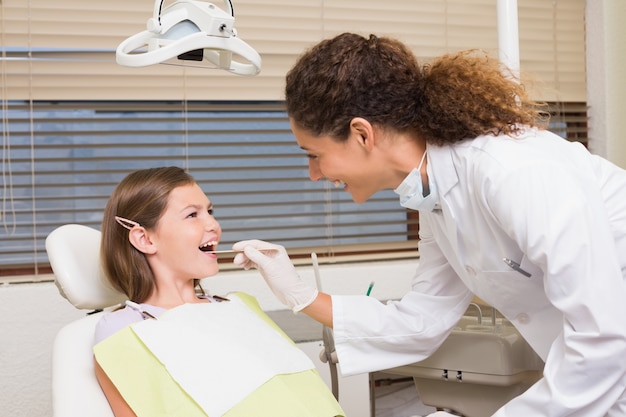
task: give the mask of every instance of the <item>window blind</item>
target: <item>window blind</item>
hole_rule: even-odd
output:
[[[3,157],[0,256],[0,275],[13,275],[20,271],[30,273],[48,265],[44,245],[46,235],[61,224],[78,223],[99,229],[104,207],[111,192],[118,182],[132,170],[158,166],[177,165],[188,169],[215,205],[215,216],[223,227],[222,248],[229,248],[235,241],[253,238],[273,241],[285,245],[294,257],[307,256],[313,250],[322,255],[342,256],[367,253],[366,257],[415,256],[417,232],[417,213],[400,208],[396,195],[390,190],[378,193],[366,203],[355,205],[349,194],[325,181],[311,182],[308,176],[308,161],[293,139],[282,103],[133,102],[12,102],[6,108],[9,124],[5,127],[12,140],[3,144]],[[584,103],[560,103],[552,106],[551,129],[562,137],[586,143],[586,111]]]
[[[44,0],[3,0],[0,4],[0,30],[2,38],[2,68],[7,84],[2,92],[6,100],[66,100],[282,100],[285,73],[304,49],[324,38],[346,31],[394,36],[406,42],[423,61],[444,53],[473,48],[485,49],[497,57],[497,2],[490,0],[399,0],[395,1],[359,0],[296,2],[285,0],[234,0],[235,23],[239,36],[259,52],[263,60],[261,74],[256,77],[242,77],[221,71],[161,65],[143,68],[126,68],[115,64],[114,49],[126,38],[145,29],[145,23],[152,14],[154,2],[149,0],[95,2],[80,0],[59,0],[52,2]],[[521,70],[535,77],[542,88],[536,92],[537,98],[553,101],[585,101],[584,0],[518,0]],[[222,1],[213,1],[220,7]]]
[[[12,269],[35,264],[47,265],[44,238],[55,228],[66,223],[79,223],[99,229],[105,204],[115,185],[131,171],[149,167],[173,165],[187,168],[215,205],[215,215],[224,230],[221,245],[227,249],[237,240],[256,238],[273,241],[291,248],[309,249],[315,247],[327,254],[342,245],[375,244],[384,251],[384,244],[407,240],[406,217],[393,192],[381,192],[368,203],[359,205],[352,202],[349,194],[326,183],[309,181],[307,160],[291,134],[287,117],[280,104],[264,103],[244,104],[170,103],[92,103],[35,103],[33,109],[26,103],[12,103],[9,110],[12,145],[4,151],[3,167],[8,169],[3,176],[2,239],[0,243],[0,266]],[[36,132],[31,135],[31,124]]]

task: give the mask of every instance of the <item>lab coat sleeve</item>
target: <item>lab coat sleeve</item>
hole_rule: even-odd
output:
[[[596,184],[593,171],[580,164],[580,174],[556,162],[543,161],[535,162],[529,161],[528,165],[480,180],[487,207],[505,232],[516,241],[530,262],[540,267],[544,275],[544,290],[549,300],[563,315],[563,331],[552,344],[546,362],[543,378],[523,394],[509,402],[496,413],[496,417],[557,416],[583,417],[602,416],[623,396],[626,385],[626,297],[623,278],[615,242],[601,190]]]
[[[342,374],[347,375],[374,371],[407,364],[422,360],[434,352],[447,336],[464,312],[472,298],[472,294],[453,271],[431,236],[428,222],[421,220],[420,225],[420,261],[412,282],[412,289],[399,301],[392,301],[384,304],[372,297],[362,296],[333,296],[333,322],[335,345]],[[383,283],[384,279],[376,281]]]

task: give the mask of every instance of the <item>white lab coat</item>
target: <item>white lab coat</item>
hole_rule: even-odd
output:
[[[410,291],[401,301],[384,304],[365,296],[333,296],[333,313],[335,342],[342,373],[351,374],[383,369],[422,360],[436,350],[465,311],[474,294],[493,306],[513,323],[546,364],[543,378],[526,392],[502,407],[494,416],[571,416],[626,416],[626,172],[605,160],[590,154],[582,145],[569,142],[547,131],[530,129],[519,138],[483,136],[452,146],[428,147],[429,172],[438,189],[440,202],[432,212],[420,212],[420,261]],[[527,277],[506,265],[503,257],[517,262],[532,277]]]

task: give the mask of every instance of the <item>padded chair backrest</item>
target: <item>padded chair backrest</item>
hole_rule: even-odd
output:
[[[95,313],[87,316],[66,325],[58,332],[54,342],[52,364],[52,399],[53,417],[114,417],[113,413],[104,394],[99,385],[94,373],[93,342],[95,327],[103,313]]]
[[[66,325],[57,334],[53,348],[52,377],[52,401],[54,417],[113,417],[113,413],[98,383],[94,373],[93,342],[95,327],[103,313],[94,313]],[[106,282],[100,264],[100,231],[83,225],[69,224],[59,227],[49,234],[45,243],[48,256],[55,278],[55,282],[61,294],[78,309],[98,310],[119,304],[127,299],[124,295],[111,288]]]
[[[50,233],[46,238],[45,245],[48,256],[55,278],[55,282],[61,294],[78,309],[100,309],[124,302],[127,298],[122,294],[109,286],[102,272],[99,253],[101,232],[97,230],[80,224],[68,224],[59,227]]]

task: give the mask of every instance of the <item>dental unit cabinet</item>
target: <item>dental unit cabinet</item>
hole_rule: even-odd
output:
[[[426,405],[459,413],[465,417],[482,417],[491,415],[507,402],[522,393],[541,378],[544,363],[512,324],[502,318],[496,318],[495,309],[491,319],[483,320],[480,310],[478,316],[466,315],[460,320],[444,343],[428,358],[419,362],[386,370],[384,371],[394,374],[412,377],[422,402]]]

